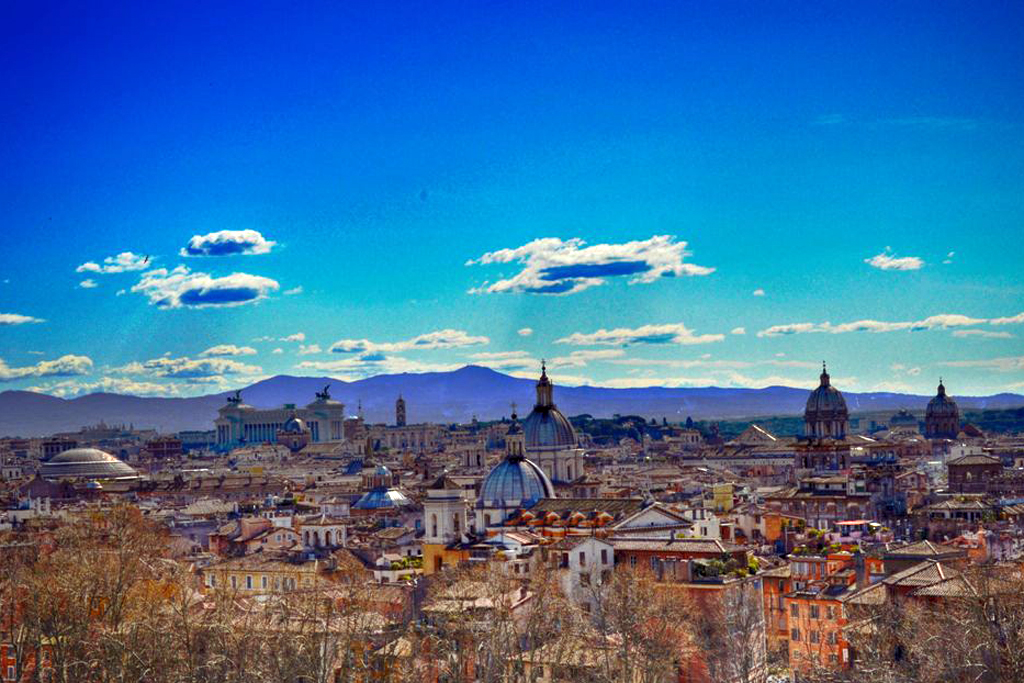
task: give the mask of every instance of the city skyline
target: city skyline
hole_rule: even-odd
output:
[[[6,247],[0,257],[0,389],[30,389],[67,397],[98,391],[187,397],[239,387],[278,373],[353,379],[379,374],[450,370],[470,363],[533,379],[543,357],[556,383],[610,386],[814,387],[823,359],[842,390],[933,393],[941,375],[952,394],[1024,393],[1023,89],[1005,72],[1024,58],[1015,34],[1021,8],[941,6],[928,14],[888,7],[729,8],[693,17],[683,8],[483,8],[450,5],[429,10],[204,8],[202,16],[16,7],[3,31],[4,164],[0,184]]]

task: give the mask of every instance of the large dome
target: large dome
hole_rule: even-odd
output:
[[[926,436],[930,438],[956,438],[959,432],[959,412],[957,404],[953,398],[947,395],[944,385],[940,379],[936,396],[931,399],[927,405],[925,422],[926,426]]]
[[[820,377],[820,386],[811,392],[806,404],[804,417],[805,421],[805,436],[813,438],[845,438],[849,414],[845,400],[840,392],[830,384],[830,377],[823,363],[823,371]]]
[[[509,456],[492,469],[483,482],[479,498],[479,506],[486,508],[530,507],[541,499],[554,497],[554,489],[546,474],[534,463],[528,459]]]
[[[78,448],[65,451],[55,456],[48,461],[42,464],[40,471],[41,476],[47,479],[68,479],[72,478],[95,479],[126,479],[139,477],[136,470],[114,456],[101,450],[93,448]]]
[[[553,401],[553,386],[546,374],[545,367],[537,386],[537,401],[532,411],[522,423],[527,451],[548,449],[557,450],[568,448],[575,448],[578,444],[577,436],[569,420],[558,410]]]
[[[959,417],[958,406],[954,399],[947,395],[944,385],[940,382],[936,395],[929,401],[926,411],[926,417],[936,418],[943,417]]]

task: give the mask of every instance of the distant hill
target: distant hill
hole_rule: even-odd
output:
[[[372,422],[393,422],[394,402],[400,393],[407,401],[409,422],[464,422],[475,416],[482,420],[495,419],[511,414],[510,403],[516,401],[521,414],[527,413],[535,400],[534,380],[514,378],[487,368],[470,365],[451,372],[382,375],[351,382],[325,377],[276,376],[241,389],[245,403],[258,407],[277,407],[290,402],[302,406],[313,400],[315,392],[330,384],[331,396],[345,403],[348,412],[354,415],[361,400],[365,417]],[[150,398],[101,393],[66,399],[25,391],[0,392],[0,435],[35,436],[73,430],[98,422],[123,423],[173,432],[188,429],[211,429],[214,417],[230,392],[191,398]],[[806,389],[776,386],[759,389],[725,388],[647,388],[557,387],[554,397],[565,414],[609,417],[615,414],[634,414],[668,420],[750,418],[801,414],[808,394]],[[930,396],[884,393],[843,393],[852,412],[885,411],[901,409],[923,410]],[[1005,409],[1024,406],[1024,395],[999,394],[986,397],[956,397],[962,410]]]

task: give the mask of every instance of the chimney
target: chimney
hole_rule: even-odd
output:
[[[856,579],[856,585],[857,589],[862,589],[868,586],[868,581],[867,572],[864,554],[861,552],[856,552],[854,555],[854,564]]]

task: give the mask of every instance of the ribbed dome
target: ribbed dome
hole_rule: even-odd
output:
[[[532,411],[522,423],[525,440],[526,450],[575,448],[578,443],[576,434],[569,420],[558,410],[553,401],[553,386],[546,374],[546,369],[542,364],[542,374],[536,386],[537,394],[537,401]]]
[[[479,497],[479,506],[485,508],[530,507],[542,498],[554,497],[554,489],[546,474],[534,463],[527,459],[515,457],[506,457],[503,461],[494,467],[484,480]]]
[[[959,412],[957,404],[953,398],[947,395],[944,386],[940,378],[936,396],[929,401],[926,411],[925,424],[926,424],[925,435],[929,438],[945,438],[952,439],[957,437],[960,431],[959,422]]]
[[[816,438],[844,438],[849,414],[845,400],[840,392],[830,384],[830,377],[823,363],[823,371],[820,377],[819,387],[812,391],[806,403],[804,418],[805,422],[805,436]]]
[[[52,458],[47,462],[42,464],[40,471],[41,476],[47,479],[64,479],[73,478],[96,479],[109,479],[138,478],[138,473],[134,469],[114,456],[101,450],[93,448],[77,448],[65,451]]]
[[[307,429],[304,421],[296,416],[292,416],[283,424],[283,431],[287,433],[302,433]]]
[[[828,373],[822,373],[820,386],[812,391],[807,401],[805,411],[805,419],[811,419],[817,416],[826,416],[830,419],[835,415],[841,415],[848,418],[848,410],[844,399],[840,391],[830,385]]]
[[[930,400],[927,406],[926,417],[958,417],[959,415],[957,404],[953,398],[947,395],[944,385],[940,382],[938,388],[937,395]]]

